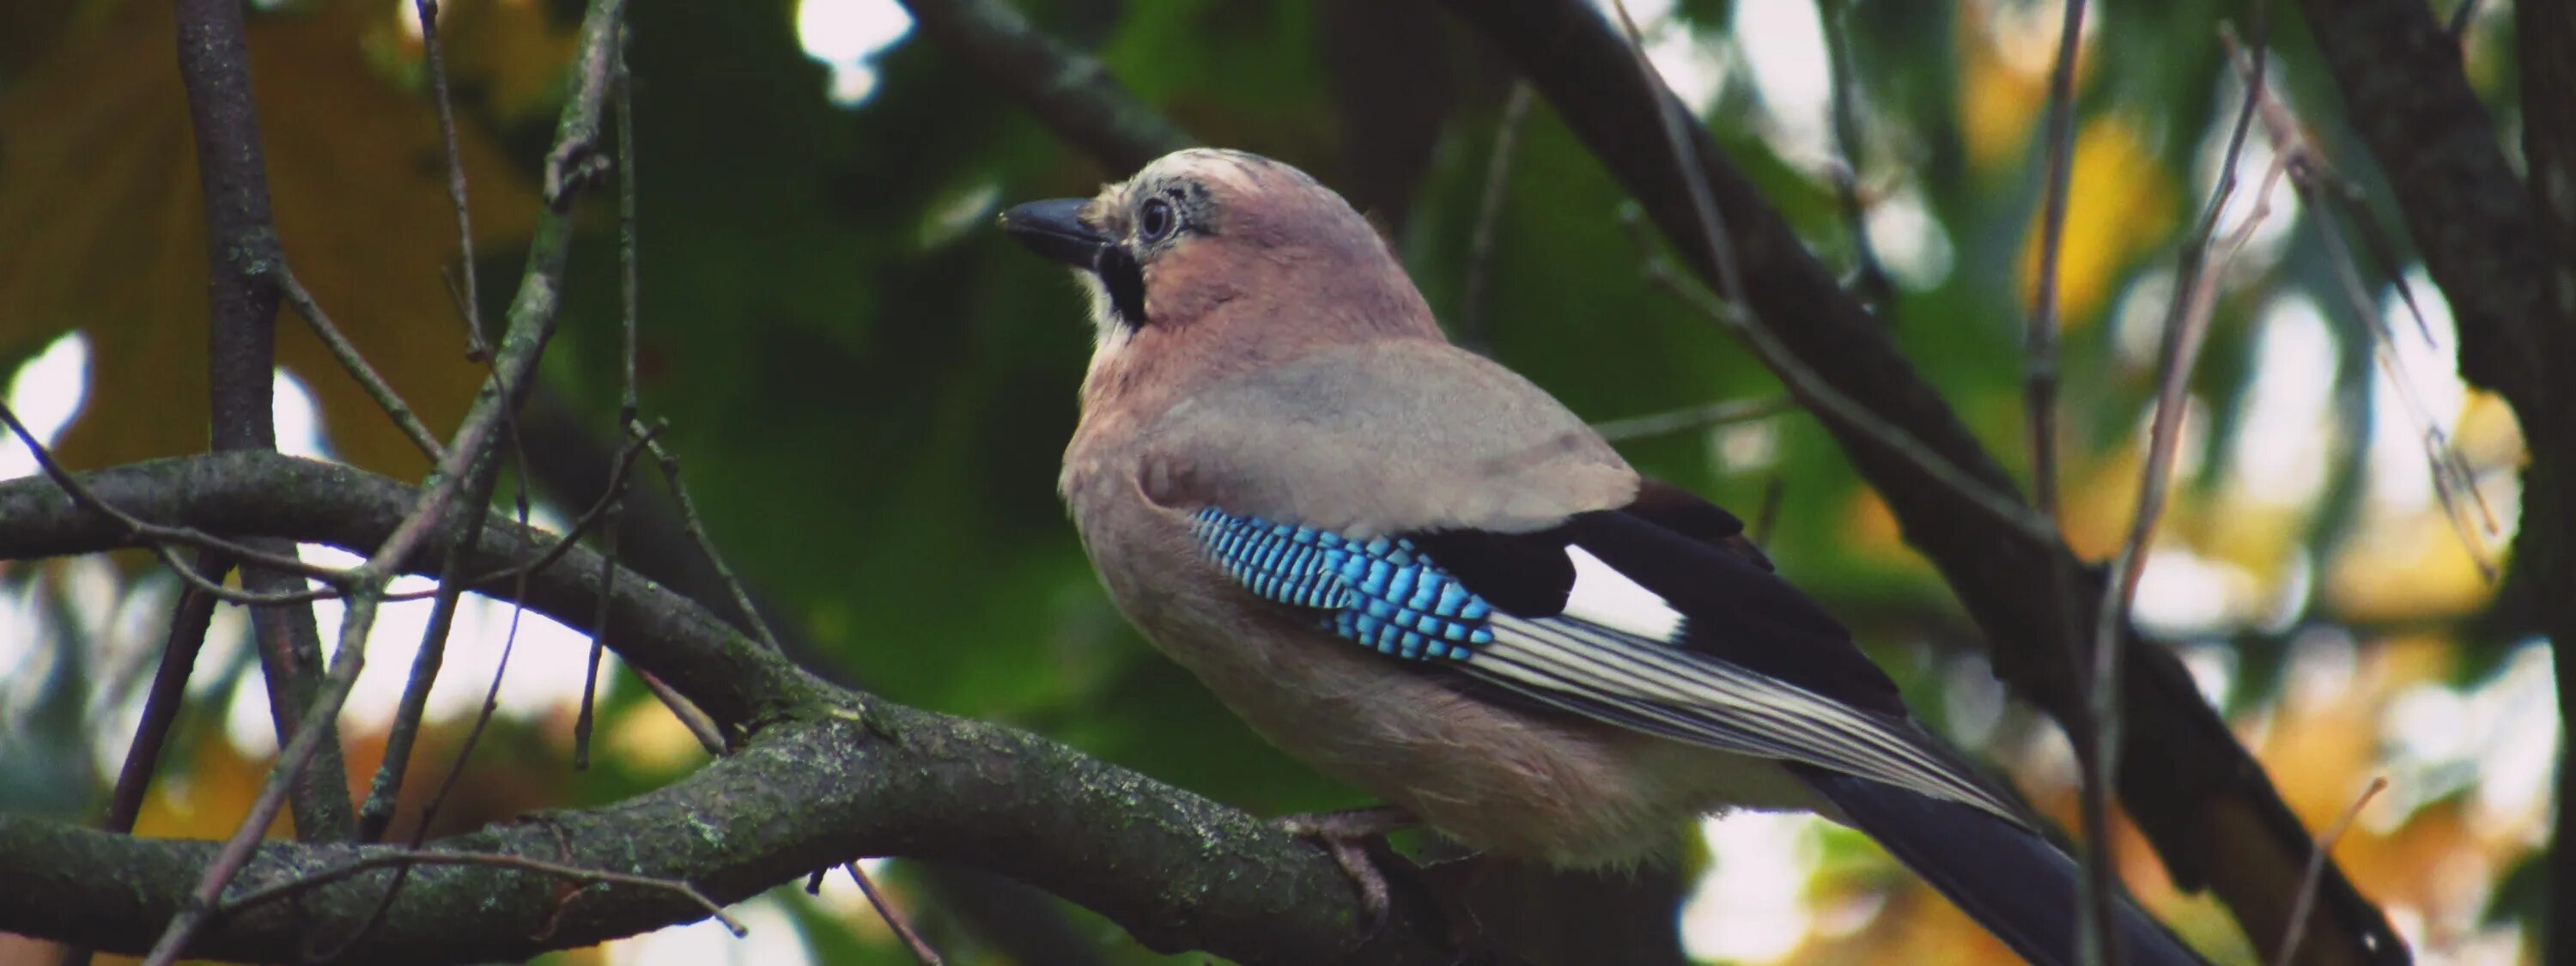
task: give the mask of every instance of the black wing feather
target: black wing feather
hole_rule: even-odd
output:
[[[1686,617],[1686,635],[1675,645],[1751,669],[1865,710],[1901,716],[1907,714],[1895,683],[1860,651],[1848,630],[1810,597],[1750,558],[1685,536],[1623,509],[1580,514],[1561,527],[1568,539],[1659,596]]]
[[[1664,599],[1686,617],[1686,636],[1674,646],[1724,660],[1869,711],[1903,717],[1907,713],[1895,684],[1853,642],[1849,631],[1806,594],[1770,571],[1768,561],[1741,539],[1741,520],[1680,488],[1652,482],[1631,507],[1581,514],[1554,528],[1516,535],[1467,530],[1426,531],[1406,535],[1444,568],[1501,611],[1530,619],[1561,613],[1576,577],[1565,548],[1579,546]]]

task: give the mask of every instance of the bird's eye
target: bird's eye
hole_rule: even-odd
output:
[[[1177,227],[1178,217],[1171,203],[1158,197],[1146,200],[1140,207],[1137,224],[1140,241],[1148,243],[1158,243],[1168,238]]]

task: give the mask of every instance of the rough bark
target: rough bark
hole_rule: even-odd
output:
[[[1369,931],[1353,885],[1325,853],[1261,820],[1013,729],[908,708],[822,683],[690,601],[626,572],[611,604],[620,657],[663,680],[746,740],[743,749],[666,788],[600,808],[555,812],[430,843],[432,849],[505,854],[688,883],[718,902],[738,901],[806,872],[867,854],[952,860],[1006,874],[1097,910],[1157,950],[1201,949],[1247,963],[1450,963],[1458,956],[1431,901],[1403,890],[1385,927]],[[608,884],[572,890],[548,875],[496,868],[420,866],[380,925],[348,946],[344,958],[393,962],[508,960],[703,918],[703,909],[669,892]],[[150,522],[362,548],[377,546],[419,496],[414,488],[348,467],[247,451],[162,460],[85,475],[98,497]],[[0,815],[0,864],[31,887],[0,890],[0,930],[138,953],[181,905],[218,843],[135,838],[29,817]],[[344,938],[367,918],[389,871],[318,887],[300,899],[217,917],[190,951],[192,956],[293,962],[312,937]],[[98,552],[131,544],[122,527],[81,510],[44,478],[0,482],[0,560]],[[528,580],[529,608],[577,625],[590,619],[601,561],[577,548]],[[227,895],[236,897],[383,850],[382,846],[269,843]],[[485,573],[538,555],[543,534],[493,521],[470,547],[468,572]],[[452,524],[425,541],[404,570],[434,572]],[[476,589],[507,596],[511,580]]]

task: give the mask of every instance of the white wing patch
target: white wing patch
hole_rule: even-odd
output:
[[[1568,544],[1565,550],[1575,569],[1575,577],[1561,616],[1657,641],[1670,642],[1680,641],[1684,616],[1657,595],[1582,548]]]

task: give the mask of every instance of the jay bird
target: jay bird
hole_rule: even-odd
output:
[[[1819,605],[1776,575],[1733,515],[1674,486],[1643,478],[1579,418],[1529,380],[1451,343],[1380,235],[1338,195],[1293,167],[1247,153],[1195,148],[1166,156],[1092,198],[1030,202],[1003,213],[1004,230],[1039,254],[1071,266],[1092,297],[1096,338],[1059,484],[1089,557],[1122,613],[1271,743],[1390,804],[1313,823],[1379,909],[1385,885],[1350,842],[1417,821],[1480,851],[1577,869],[1635,864],[1692,817],[1740,808],[1813,811],[1869,834],[2023,957],[2046,965],[2076,961],[2077,871],[2010,796],[1910,716],[1892,682]],[[2201,962],[2125,901],[2114,930],[2126,964]]]

